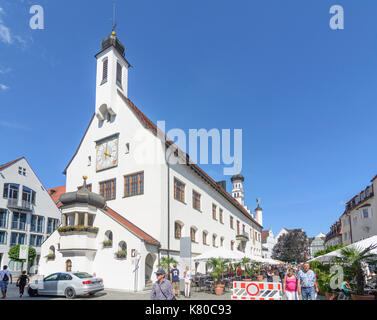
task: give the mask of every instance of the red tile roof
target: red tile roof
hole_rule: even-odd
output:
[[[267,238],[269,234],[270,230],[263,230],[262,233],[262,241],[266,241]]]
[[[64,185],[62,186],[56,187],[48,189],[48,193],[51,197],[54,202],[59,209],[62,205],[62,204],[59,200],[62,194],[66,193],[66,186]]]
[[[160,242],[152,237],[125,218],[107,206],[104,209],[105,212],[114,219],[138,237],[148,243],[151,244],[160,246]]]
[[[0,165],[0,171],[12,165],[22,159],[24,159],[24,157],[21,157],[17,159],[10,162],[6,163],[2,165]]]

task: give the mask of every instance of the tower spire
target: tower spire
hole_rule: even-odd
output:
[[[113,0],[113,19],[112,23],[113,21],[112,31],[115,32],[116,24],[116,0]]]

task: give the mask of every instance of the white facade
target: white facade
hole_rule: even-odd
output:
[[[37,272],[36,268],[41,255],[41,246],[43,242],[60,224],[60,212],[25,158],[24,157],[0,167],[0,262],[0,266],[7,265],[11,271],[21,271],[22,264],[18,262],[10,261],[8,255],[9,249],[15,245],[20,244],[30,245],[36,249],[37,256],[35,262],[28,271],[32,273]],[[26,263],[23,267],[26,269]]]
[[[314,256],[316,253],[317,252],[325,249],[325,244],[324,246],[326,236],[325,234],[321,232],[313,238],[310,244],[309,249],[309,254],[310,258],[314,258]]]
[[[273,248],[275,245],[277,241],[275,237],[274,236],[272,229],[268,229],[270,230],[262,231],[268,234],[267,235],[263,235],[262,238],[262,257],[270,259],[273,251]]]
[[[230,249],[244,251],[247,255],[261,256],[262,209],[259,213],[259,221],[256,221],[249,211],[195,165],[183,164],[167,164],[165,157],[165,142],[158,134],[155,126],[127,97],[128,63],[115,47],[110,46],[97,55],[96,103],[95,112],[76,152],[65,170],[67,192],[76,191],[82,184],[82,176],[87,175],[87,184],[91,186],[91,191],[101,194],[101,182],[112,180],[110,190],[105,193],[107,206],[114,210],[151,237],[158,240],[159,245],[147,245],[144,240],[134,236],[130,230],[119,225],[109,224],[107,214],[97,213],[94,224],[99,230],[95,240],[91,242],[92,255],[85,254],[86,258],[56,254],[56,261],[43,261],[40,269],[44,272],[54,272],[64,269],[66,259],[72,260],[72,270],[88,271],[104,278],[105,287],[129,290],[135,290],[135,282],[132,273],[133,259],[127,259],[119,262],[114,259],[114,249],[101,248],[106,231],[112,230],[115,244],[121,239],[127,242],[128,251],[137,250],[140,254],[140,266],[137,290],[141,290],[152,278],[161,257],[169,255],[178,260],[181,271],[188,262],[180,258],[180,237],[191,237],[191,250],[193,256],[220,246]],[[60,247],[62,239],[56,231],[43,248],[47,253],[50,246]],[[118,62],[122,67],[123,83],[115,85],[117,68]],[[205,263],[198,265],[191,264],[191,269],[205,272]],[[135,191],[125,185],[135,178]],[[170,157],[186,159],[186,155],[179,153]],[[107,81],[103,81],[103,69],[107,69]],[[199,202],[194,203],[194,194],[199,195]],[[104,58],[108,59],[108,66],[103,66]]]
[[[377,187],[377,176],[372,181],[372,185],[368,186],[367,188],[350,200],[347,204],[346,209],[340,219],[342,227],[342,242],[346,245],[377,235],[377,200],[374,194],[374,191]]]

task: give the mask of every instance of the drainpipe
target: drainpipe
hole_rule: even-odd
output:
[[[168,199],[167,208],[167,212],[168,218],[167,216],[168,229],[167,233],[168,239],[168,249],[167,253],[168,255],[168,259],[170,259],[170,172],[169,161],[166,161],[167,165],[167,180],[168,178],[167,185],[167,193]],[[169,273],[169,270],[166,271]]]
[[[350,213],[348,216],[349,218],[350,231],[351,245],[353,243],[352,230],[351,217]]]

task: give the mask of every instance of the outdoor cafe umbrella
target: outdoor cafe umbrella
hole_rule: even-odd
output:
[[[377,236],[373,236],[366,239],[356,242],[345,247],[346,248],[357,248],[362,250],[367,248],[373,244],[377,244]],[[310,261],[329,262],[332,258],[341,256],[341,252],[342,248],[337,250],[333,251],[324,255],[319,256],[308,261]],[[377,255],[377,248],[373,250],[372,249],[371,254]]]
[[[235,251],[227,250],[223,248],[218,248],[216,249],[210,250],[200,255],[193,258],[193,260],[197,262],[202,261],[207,261],[211,259],[212,258],[219,258],[228,259],[232,261],[240,261],[245,257],[245,253]]]

